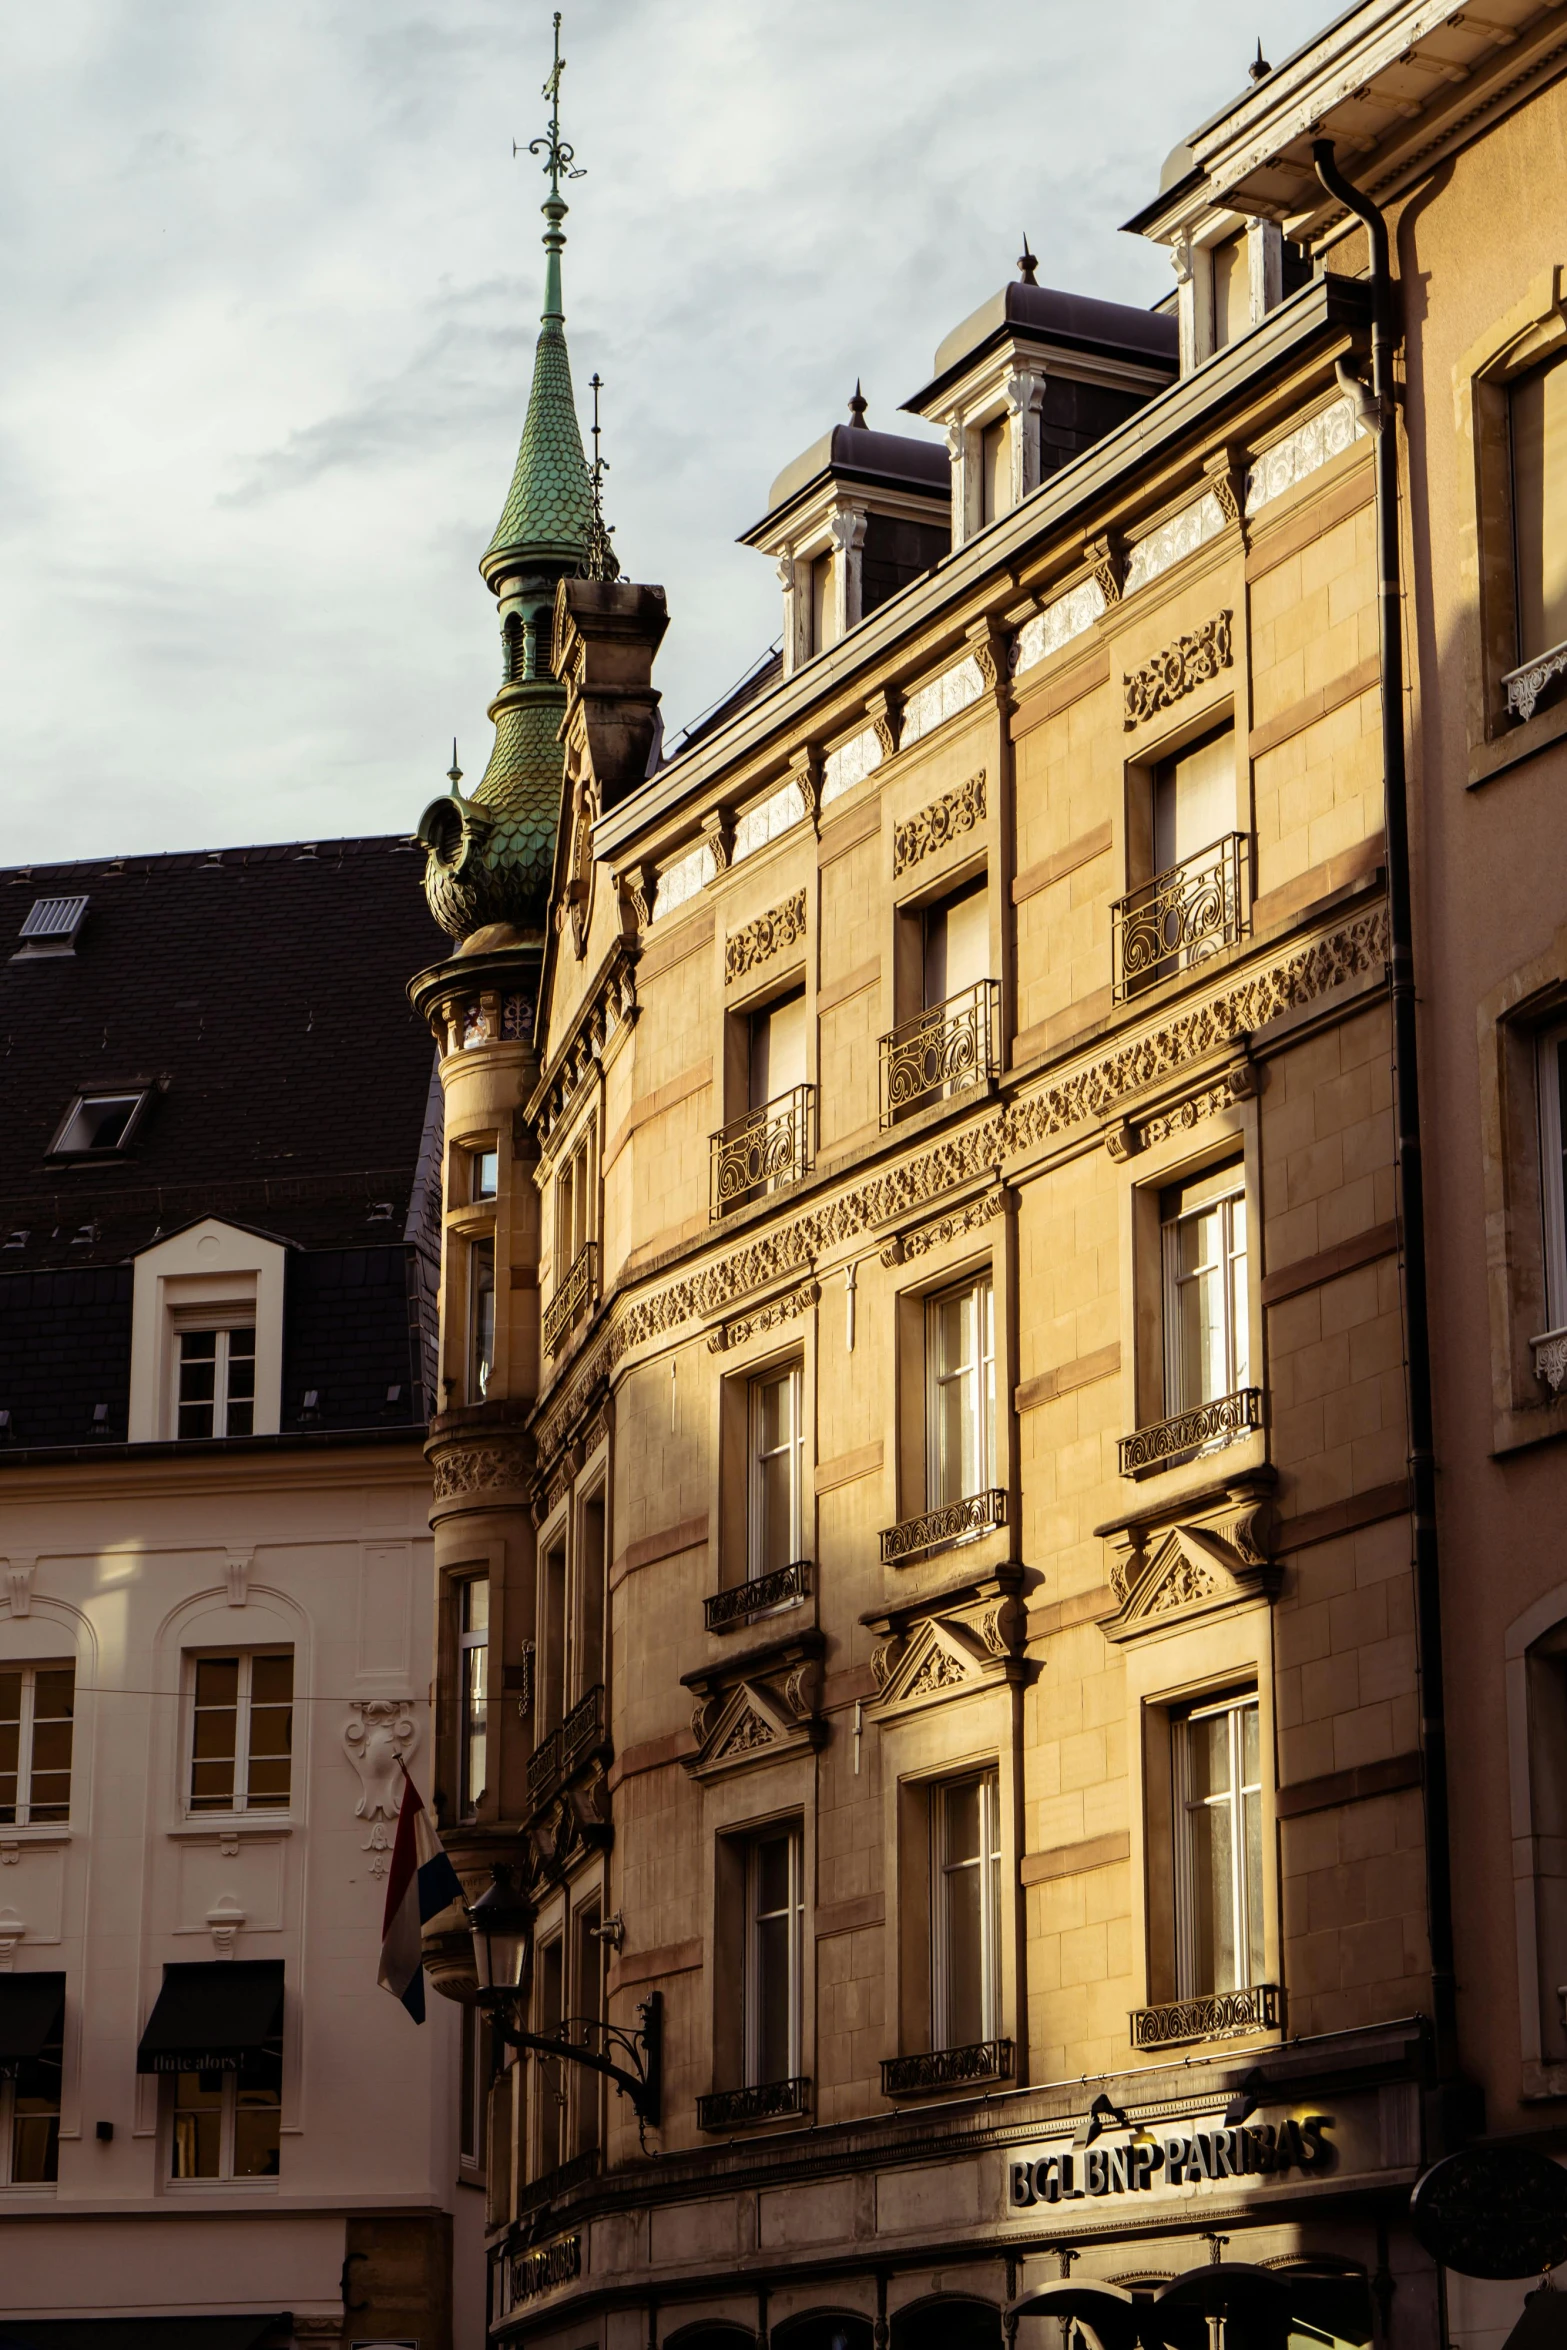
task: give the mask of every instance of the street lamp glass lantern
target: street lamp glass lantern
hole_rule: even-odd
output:
[[[533,1912],[513,1883],[510,1870],[502,1864],[494,1864],[491,1885],[473,1905],[469,1913],[474,1947],[477,1983],[480,1993],[516,1988],[521,1982]]]

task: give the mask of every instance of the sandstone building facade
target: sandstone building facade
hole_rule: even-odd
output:
[[[1538,191],[1562,145],[1567,32],[1529,0],[1469,13],[1367,1],[1176,148],[1135,228],[1172,249],[1176,291],[1151,315],[1040,288],[1035,264],[948,337],[909,408],[946,432],[945,494],[930,442],[849,421],[784,472],[749,539],[779,564],[781,661],[662,764],[652,679],[665,599],[615,576],[569,400],[552,180],[546,318],[516,481],[486,562],[506,648],[490,770],[425,814],[429,897],[455,948],[412,986],[439,1043],[446,1113],[436,1505],[439,1802],[470,1896],[499,1863],[531,1916],[516,2012],[579,2049],[657,2035],[663,2076],[652,2128],[572,2055],[503,2052],[489,2109],[489,2322],[494,2340],[708,2349],[992,2343],[1074,2309],[1112,2338],[1205,2339],[1436,2340],[1443,2285],[1408,2230],[1407,2191],[1425,2161],[1484,2126],[1550,2143],[1567,2072],[1561,2017],[1559,1568],[1549,1541],[1567,1360],[1558,1053],[1566,988],[1552,819],[1567,628],[1561,260]],[[1441,1506],[1424,1508],[1417,1159],[1393,1028],[1411,864],[1384,784],[1408,757]],[[1339,172],[1388,208],[1396,286],[1385,293]],[[426,1945],[442,1987],[472,2001],[470,1951],[454,1914]],[[1510,2323],[1508,2301],[1448,2282],[1466,2344]],[[1402,356],[1385,388],[1369,375],[1373,328],[1391,316]]]

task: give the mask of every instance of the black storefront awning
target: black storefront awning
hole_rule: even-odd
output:
[[[244,2072],[264,2060],[268,2043],[281,2033],[284,1989],[283,1961],[230,1961],[166,1964],[162,1988],[137,2049],[137,2072],[144,2074],[204,2071]]]
[[[212,2316],[57,2320],[0,2319],[0,2350],[250,2350],[266,2337],[292,2325],[290,2319],[281,2313],[241,2317]]]
[[[14,2078],[20,2063],[35,2058],[61,2034],[66,1978],[62,1972],[29,1972],[0,1976],[0,2078]]]

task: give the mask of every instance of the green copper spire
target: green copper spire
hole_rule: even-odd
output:
[[[504,659],[503,680],[488,710],[496,731],[490,760],[470,800],[454,789],[426,809],[418,834],[429,853],[424,882],[432,914],[450,936],[462,938],[498,922],[530,935],[541,934],[546,919],[565,762],[558,738],[566,697],[551,668],[552,611],[558,581],[587,571],[595,550],[593,490],[575,408],[564,328],[560,257],[564,248],[562,180],[583,176],[560,134],[560,14],[556,13],[553,68],[542,92],[551,102],[550,130],[528,149],[543,156],[550,192],[544,203],[545,299],[524,428],[508,497],[479,569],[499,604]]]
[[[592,516],[588,471],[574,402],[564,327],[560,261],[566,239],[561,225],[569,209],[560,194],[560,180],[581,177],[570,146],[561,140],[559,125],[560,85],[565,63],[560,54],[560,14],[555,13],[555,63],[542,91],[553,103],[549,134],[530,143],[529,152],[543,155],[551,191],[542,208],[547,224],[543,239],[546,256],[545,296],[526,420],[508,496],[481,567],[493,581],[496,558],[516,554],[579,562],[587,552]]]

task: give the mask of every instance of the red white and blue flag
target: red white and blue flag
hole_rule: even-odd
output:
[[[425,2022],[425,1994],[421,1942],[422,1925],[461,1897],[461,1883],[407,1770],[389,1871],[378,1982],[400,2000],[416,2024]]]

